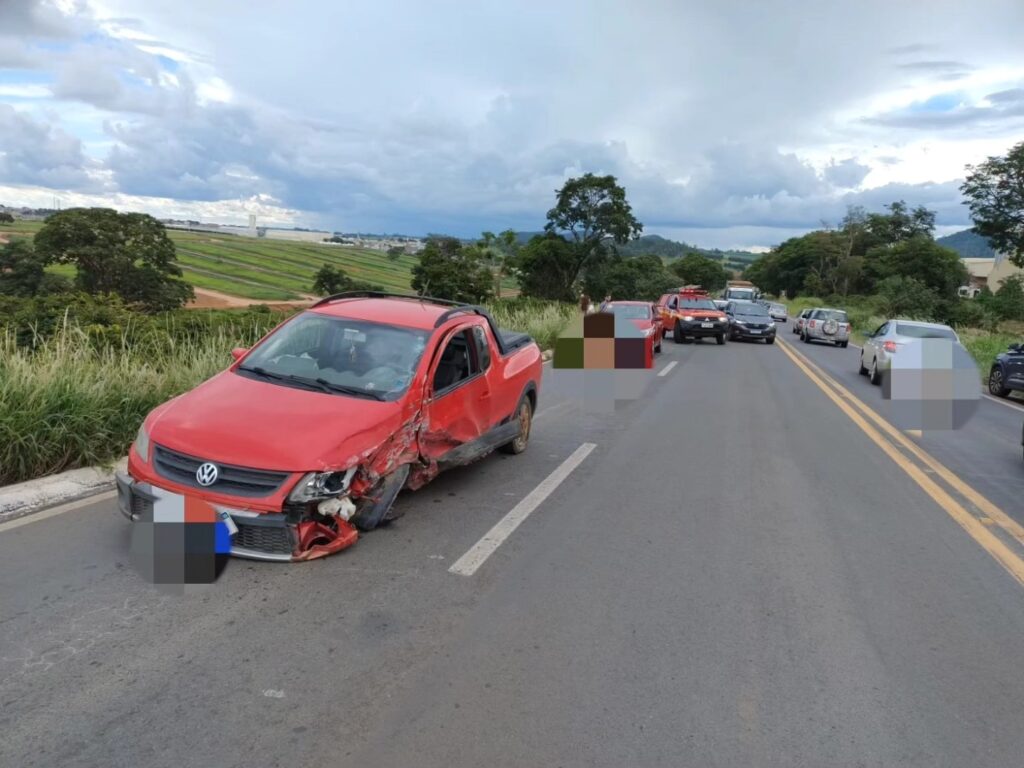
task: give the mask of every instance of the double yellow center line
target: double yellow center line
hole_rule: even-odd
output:
[[[779,347],[801,371],[833,401],[844,413],[986,551],[1024,587],[1024,527],[960,478],[803,355],[795,351],[790,344],[780,340]]]

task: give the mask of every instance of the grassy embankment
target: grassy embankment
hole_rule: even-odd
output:
[[[189,389],[228,366],[232,347],[250,345],[288,314],[270,312],[194,311],[170,314],[156,319],[138,318],[144,329],[120,326],[115,329],[69,323],[32,350],[15,347],[13,329],[4,330],[0,322],[0,486],[72,468],[110,462],[124,455],[145,415],[157,405]],[[574,306],[521,300],[494,303],[491,309],[500,326],[530,333],[544,349],[549,347],[576,310]]]
[[[1006,350],[1009,344],[1024,341],[1024,323],[1009,321],[1003,321],[995,332],[977,328],[962,327],[956,329],[965,347],[977,362],[980,377],[985,381],[996,355]],[[789,323],[801,311],[806,308],[827,306],[845,310],[853,326],[852,343],[863,344],[865,334],[877,329],[887,318],[880,314],[869,298],[861,297],[843,302],[835,302],[829,303],[817,297],[799,297],[782,302],[788,307],[790,316]]]

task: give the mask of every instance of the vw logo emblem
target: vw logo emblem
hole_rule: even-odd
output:
[[[206,487],[214,484],[218,478],[219,471],[216,465],[210,462],[205,462],[196,470],[196,479],[199,485]]]

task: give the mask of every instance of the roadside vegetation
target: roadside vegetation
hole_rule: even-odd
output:
[[[0,486],[73,468],[113,462],[125,454],[143,417],[155,406],[193,387],[231,364],[230,349],[251,345],[294,312],[255,307],[243,310],[182,310],[149,315],[134,312],[115,296],[93,297],[79,295],[25,300],[0,297]],[[489,306],[499,326],[529,333],[546,349],[577,310],[574,306],[527,299],[495,301]]]

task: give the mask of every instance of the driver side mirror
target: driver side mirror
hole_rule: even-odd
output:
[[[240,360],[249,350],[248,348],[240,347],[236,347],[231,350],[231,355],[235,361]]]

